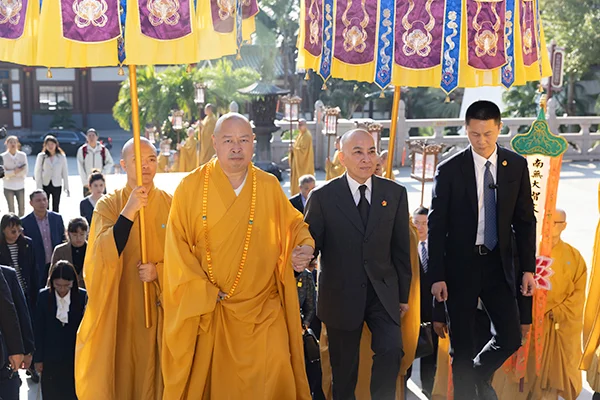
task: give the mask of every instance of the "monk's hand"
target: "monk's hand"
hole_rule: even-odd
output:
[[[448,292],[446,283],[443,281],[433,283],[431,291],[432,294],[438,302],[443,302],[447,301],[448,297]]]
[[[146,206],[148,202],[148,193],[147,189],[143,186],[137,186],[131,193],[128,200],[121,214],[132,222],[135,218],[136,213],[142,208]]]
[[[529,272],[525,272],[523,275],[522,279],[521,292],[523,296],[529,297],[533,296],[535,288],[535,281],[533,273]]]
[[[402,317],[407,313],[409,309],[409,305],[405,303],[400,303],[400,309],[401,317]]]
[[[143,264],[140,262],[138,262],[138,269],[140,280],[144,282],[152,282],[156,280],[158,276],[157,271],[156,264],[152,263],[147,263]]]
[[[306,269],[310,262],[314,257],[314,250],[311,246],[305,245],[301,245],[303,246],[298,246],[293,250],[291,259],[293,268],[297,272],[301,272]]]
[[[442,339],[445,339],[448,331],[447,326],[445,323],[441,322],[433,322],[433,328],[438,337]]]

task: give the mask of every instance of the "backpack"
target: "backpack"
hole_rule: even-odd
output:
[[[106,147],[101,144],[100,143],[101,147],[102,145],[101,150],[102,166],[104,167],[106,163]],[[84,146],[83,144],[82,151],[83,159],[85,160],[86,157],[88,152],[88,146],[86,143]]]

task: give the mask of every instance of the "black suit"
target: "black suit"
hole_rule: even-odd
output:
[[[18,264],[20,268],[22,277],[27,287],[25,294],[30,314],[33,316],[38,293],[41,287],[36,264],[33,244],[31,238],[21,235],[16,242],[18,246]],[[0,265],[13,266],[10,252],[7,244],[4,240],[0,240]]]
[[[304,214],[304,206],[301,193],[299,193],[289,199],[290,203],[301,213]]]
[[[448,288],[448,306],[452,345],[454,352],[453,369],[455,398],[469,400],[475,397],[475,384],[488,381],[497,368],[520,347],[520,337],[519,314],[515,289],[520,278],[515,276],[512,235],[514,231],[520,267],[523,272],[535,272],[535,221],[528,169],[526,159],[513,152],[498,146],[495,185],[482,190],[496,190],[497,244],[487,255],[475,254],[479,213],[474,158],[470,147],[439,165],[434,182],[431,211],[429,215],[429,272],[432,283],[445,281]],[[482,300],[497,333],[473,361],[472,354],[475,341],[475,317],[478,298]]]
[[[76,400],[74,373],[75,348],[77,331],[82,320],[87,300],[87,294],[85,290],[80,288],[78,292],[72,290],[70,294],[71,302],[68,314],[68,323],[64,324],[56,318],[57,308],[56,295],[47,288],[40,291],[36,311],[35,337],[36,349],[34,356],[34,363],[42,362],[44,366],[44,372],[42,376],[42,395],[45,400]]]
[[[350,189],[346,174],[311,192],[305,212],[305,220],[315,241],[315,254],[321,254],[321,268],[319,276],[317,314],[327,328],[332,369],[334,399],[353,399],[357,379],[360,336],[365,321],[373,334],[372,347],[374,354],[371,387],[372,397],[378,399],[393,399],[402,351],[399,303],[408,303],[411,275],[407,196],[405,188],[393,181],[373,176],[370,209],[365,227]]]

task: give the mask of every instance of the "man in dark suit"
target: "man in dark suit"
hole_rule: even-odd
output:
[[[38,270],[38,276],[40,280],[40,287],[46,286],[46,283],[53,250],[57,245],[62,243],[66,240],[64,223],[60,214],[47,210],[48,202],[46,193],[43,190],[39,189],[34,191],[30,194],[30,203],[34,211],[23,218],[22,223],[25,235],[32,239],[35,253],[35,259]]]
[[[316,178],[312,175],[304,175],[299,178],[299,185],[300,193],[297,194],[289,199],[291,203],[297,210],[303,214],[308,197],[311,191],[315,189],[316,183]]]
[[[13,325],[6,331],[2,321],[2,331],[0,335],[5,342],[0,344],[7,352],[11,356],[2,355],[0,359],[0,363],[3,367],[0,371],[0,399],[5,400],[19,400],[19,390],[21,383],[20,377],[16,371],[20,368],[27,369],[30,367],[34,350],[34,339],[30,316],[27,304],[16,273],[14,269],[4,266],[0,266],[0,297],[4,297],[12,302],[16,315],[16,326],[13,319]],[[11,315],[10,310],[6,310],[3,306],[0,310],[1,320],[6,315]],[[13,349],[18,343],[18,349]],[[11,337],[16,334],[20,337]],[[15,356],[15,352],[20,353]]]
[[[502,127],[500,111],[495,104],[487,101],[478,101],[469,107],[466,114],[466,130],[471,146],[439,165],[434,182],[432,205],[428,220],[429,230],[429,274],[432,284],[432,293],[438,302],[447,302],[453,358],[453,370],[455,398],[464,400],[497,398],[490,381],[494,371],[521,346],[521,335],[516,290],[516,280],[521,281],[521,291],[524,296],[532,296],[534,288],[535,256],[535,220],[527,162],[522,156],[495,144]],[[482,301],[497,333],[473,360],[474,328],[478,299]],[[514,229],[515,238],[522,276],[515,276],[511,235]],[[436,331],[441,337],[445,329],[440,323],[434,323]]]
[[[377,155],[373,138],[364,130],[358,129],[347,132],[342,138],[340,159],[348,172],[312,192],[307,204],[305,218],[315,242],[315,252],[321,256],[321,268],[319,277],[317,314],[326,327],[329,341],[329,350],[333,379],[333,396],[335,400],[353,399],[357,380],[359,360],[359,346],[364,322],[372,332],[372,349],[374,353],[370,387],[372,398],[380,400],[395,399],[396,382],[403,353],[400,329],[401,316],[407,311],[411,274],[407,193],[404,187],[393,181],[373,176]]]

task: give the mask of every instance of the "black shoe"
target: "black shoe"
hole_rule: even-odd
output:
[[[38,384],[40,381],[40,377],[36,370],[32,368],[31,368],[27,370],[27,375],[29,375],[33,383]]]
[[[478,398],[480,400],[498,400],[498,398],[496,393],[491,384],[491,382],[487,381],[479,381],[476,385],[477,392]]]

